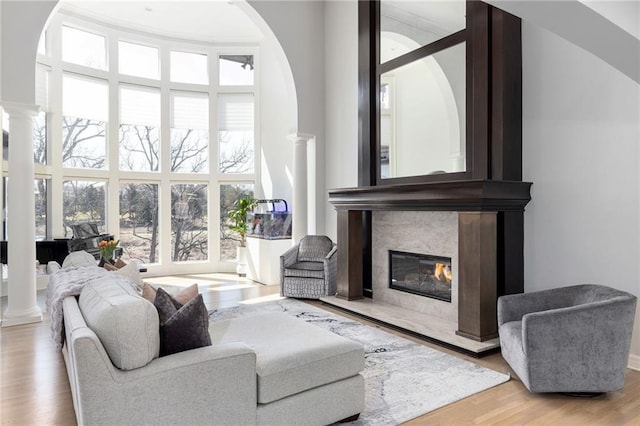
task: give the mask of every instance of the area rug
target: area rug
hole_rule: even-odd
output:
[[[284,312],[362,344],[365,349],[365,369],[361,374],[365,377],[365,409],[358,420],[349,424],[358,425],[396,425],[507,381],[509,376],[494,371],[366,325],[331,313],[294,299],[284,299],[256,304],[244,304],[211,312],[210,321],[216,321],[249,316],[270,312]]]

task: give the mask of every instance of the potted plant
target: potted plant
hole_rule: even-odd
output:
[[[237,265],[236,270],[239,276],[246,276],[246,251],[247,213],[251,212],[257,204],[257,200],[250,194],[247,194],[239,198],[234,203],[234,208],[227,213],[231,221],[229,228],[240,235],[240,243],[237,249]]]

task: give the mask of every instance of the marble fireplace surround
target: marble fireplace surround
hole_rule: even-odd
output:
[[[530,198],[530,183],[511,181],[471,180],[348,188],[329,191],[329,201],[336,208],[338,216],[338,293],[322,299],[326,303],[398,327],[470,353],[480,355],[498,347],[496,300],[500,294],[523,292],[523,211]],[[395,250],[451,257],[453,274],[451,303],[388,288],[388,250]],[[370,280],[370,285],[364,285],[364,279]]]
[[[372,215],[372,300],[391,304],[457,324],[458,308],[458,218],[456,212],[381,211],[374,211]],[[450,257],[452,264],[452,284],[451,303],[394,289],[389,288],[389,250],[393,250],[446,257]]]

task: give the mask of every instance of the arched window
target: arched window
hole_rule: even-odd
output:
[[[256,184],[259,144],[255,126],[259,93],[259,50],[257,44],[229,44],[190,42],[125,30],[60,11],[52,20],[38,56],[38,91],[43,112],[35,121],[36,197],[45,205],[41,220],[45,224],[36,231],[40,237],[72,237],[70,225],[82,222],[95,222],[101,232],[113,234],[121,241],[125,258],[148,264],[158,272],[179,272],[184,268],[206,271],[224,269],[223,262],[235,259],[236,236],[226,225],[228,209],[239,195],[253,192]]]

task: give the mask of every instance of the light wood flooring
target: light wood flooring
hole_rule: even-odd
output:
[[[590,399],[577,398],[554,394],[538,395],[529,393],[512,373],[512,379],[506,383],[472,396],[410,421],[406,425],[461,425],[482,424],[521,425],[528,424],[551,425],[640,425],[640,371],[627,370],[624,390]],[[56,352],[50,335],[49,321],[0,329],[0,425],[72,425],[76,424],[65,366],[61,354]],[[264,286],[227,274],[205,274],[174,277],[149,278],[144,280],[165,286],[184,287],[197,281],[209,309],[231,306],[244,300],[258,301],[279,298],[279,286]],[[478,360],[446,349],[350,315],[315,301],[309,303],[340,315],[350,317],[422,344],[502,372],[511,371],[499,353]],[[44,307],[44,298],[41,294],[38,301]],[[3,298],[1,307],[6,306],[6,298]]]

